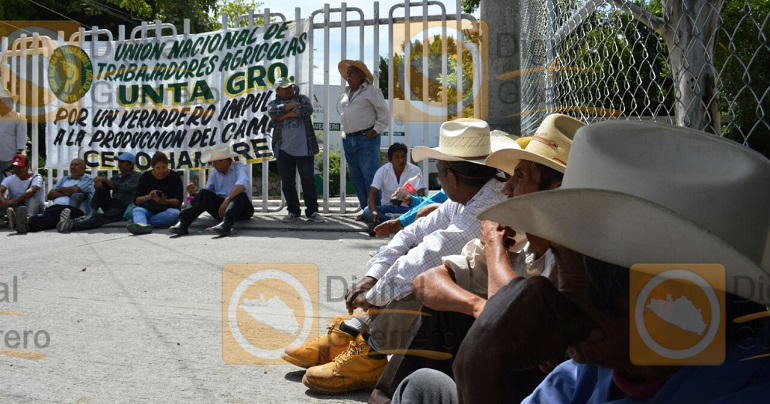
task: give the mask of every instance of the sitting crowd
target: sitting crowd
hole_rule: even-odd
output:
[[[379,236],[394,235],[366,264],[364,277],[344,292],[346,314],[335,316],[325,333],[307,343],[285,347],[283,360],[306,369],[302,381],[309,389],[325,394],[341,394],[363,389],[371,390],[370,402],[417,403],[491,402],[738,402],[763,400],[770,392],[770,360],[765,343],[770,335],[768,301],[753,289],[770,273],[770,187],[770,160],[739,144],[698,131],[660,124],[614,120],[588,125],[564,114],[547,115],[533,135],[519,138],[491,129],[483,120],[459,119],[441,124],[438,148],[415,147],[411,154],[415,162],[434,158],[442,191],[427,198],[417,167],[407,162],[407,146],[396,143],[387,152],[388,161],[375,175],[363,215]],[[158,151],[151,160],[152,171],[135,173],[133,154],[119,155],[119,175],[91,179],[81,158],[71,161],[69,176],[60,179],[46,197],[53,203],[43,210],[42,182],[21,154],[13,159],[13,175],[0,184],[0,201],[7,209],[12,228],[20,232],[54,229],[63,232],[89,229],[130,217],[129,232],[141,235],[166,224],[174,235],[188,235],[189,227],[204,211],[220,222],[210,230],[228,235],[236,221],[252,218],[249,166],[233,161],[229,148],[214,148],[203,158],[214,166],[205,188],[186,187],[192,202],[180,209],[184,197],[181,176],[168,168],[168,158]],[[633,333],[632,266],[642,263],[720,264],[724,266],[724,360],[707,366],[680,361],[652,366],[632,360],[630,341]],[[275,144],[283,160],[282,177],[294,179],[298,169],[305,188],[307,157],[317,153],[317,145],[303,141]],[[271,113],[285,121],[302,117],[305,100],[284,81],[285,89]],[[290,183],[289,214],[283,221],[296,221],[300,214],[295,182]],[[313,197],[305,194],[308,220],[322,221]],[[283,137],[302,125],[283,125]],[[410,183],[415,195],[401,192]]]

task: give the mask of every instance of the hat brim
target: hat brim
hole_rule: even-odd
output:
[[[416,146],[411,151],[412,159],[416,162],[426,159],[434,159],[446,161],[465,161],[483,165],[487,165],[486,160],[488,156],[481,156],[470,158],[465,158],[459,157],[442,152],[438,147],[434,148],[430,148],[425,146]],[[513,149],[521,149],[513,138],[506,136],[491,136],[490,141],[490,146],[492,151],[490,155],[502,150]]]
[[[347,79],[347,71],[348,67],[352,66],[357,68],[361,70],[368,79],[370,83],[374,83],[374,78],[372,73],[371,73],[366,65],[361,63],[357,61],[349,60],[342,60],[338,65],[338,69],[340,73],[343,78]]]
[[[588,256],[614,264],[629,268],[635,264],[675,263],[690,264],[707,263],[724,265],[727,275],[725,291],[761,304],[766,304],[755,290],[761,276],[770,276],[770,270],[764,269],[711,233],[679,215],[661,206],[628,194],[590,189],[557,189],[529,194],[507,200],[483,211],[477,216],[481,220],[491,220],[542,238]],[[742,275],[744,282],[736,282]]]
[[[486,160],[486,165],[496,168],[512,175],[516,167],[521,160],[530,161],[541,164],[563,173],[567,170],[565,165],[537,154],[521,149],[506,149],[496,151],[490,154]]]

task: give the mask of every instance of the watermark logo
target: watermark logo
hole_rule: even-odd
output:
[[[32,360],[39,360],[45,358],[46,355],[40,352],[28,350],[29,349],[43,349],[49,347],[51,340],[51,335],[45,330],[15,329],[11,321],[7,321],[6,315],[12,318],[17,318],[26,317],[22,313],[4,309],[11,308],[19,301],[20,282],[18,276],[12,276],[9,282],[0,281],[0,318],[3,318],[3,326],[0,327],[0,356],[10,356],[23,359]],[[26,273],[21,277],[26,278]]]
[[[318,321],[318,268],[311,264],[230,264],[223,268],[223,360],[229,364],[286,364],[280,358],[285,347],[292,345],[300,345],[317,337]]]
[[[725,268],[717,264],[638,264],[631,267],[630,314],[630,358],[635,365],[719,365],[725,361]]]
[[[462,21],[458,22],[402,22],[393,26],[394,60],[392,83],[394,87],[393,117],[400,121],[414,122],[431,121],[443,121],[456,118],[460,112],[464,117],[475,116],[480,119],[486,119],[488,112],[488,27],[483,21]]]
[[[6,105],[10,108],[15,108],[28,121],[53,121],[56,110],[63,107],[79,107],[80,97],[61,97],[61,90],[67,90],[75,94],[89,91],[91,78],[90,60],[81,48],[80,25],[72,21],[7,21],[0,24],[0,37],[4,37],[2,52],[0,59],[0,85],[5,92],[11,96],[15,105]],[[52,73],[55,79],[51,81]]]

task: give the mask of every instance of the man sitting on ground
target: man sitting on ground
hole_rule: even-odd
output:
[[[94,178],[95,192],[90,204],[94,214],[83,220],[73,221],[70,209],[63,209],[56,230],[62,233],[93,229],[111,223],[123,220],[130,212],[133,207],[133,201],[141,173],[134,170],[135,156],[127,151],[117,156],[119,173],[113,175],[112,180],[102,176]]]
[[[214,219],[222,221],[210,229],[221,235],[229,235],[235,221],[247,220],[253,216],[251,180],[249,173],[249,165],[244,163],[237,163],[233,161],[234,154],[228,145],[223,145],[209,150],[201,157],[204,163],[211,161],[215,169],[211,171],[206,188],[196,192],[196,187],[192,183],[187,186],[188,193],[195,196],[190,205],[181,211],[179,222],[168,230],[171,234],[184,235],[189,234],[189,225],[201,215],[206,210]]]
[[[56,228],[62,213],[66,209],[70,209],[70,217],[74,219],[90,213],[90,202],[94,189],[94,182],[92,177],[86,173],[85,160],[78,158],[71,160],[69,171],[70,175],[61,178],[47,196],[54,203],[41,213],[30,217],[27,224],[23,219],[17,216],[16,226],[19,233],[23,233],[27,231],[34,232],[52,229]]]
[[[368,196],[368,205],[363,211],[364,219],[376,225],[385,221],[388,214],[403,214],[410,210],[409,204],[395,206],[391,202],[391,196],[410,179],[421,173],[420,168],[407,161],[407,146],[401,143],[394,143],[388,148],[387,155],[388,162],[379,168],[375,174]],[[420,177],[415,187],[417,196],[424,196],[426,191],[425,185]]]
[[[283,358],[290,363],[309,368],[302,382],[313,390],[330,394],[339,394],[359,389],[373,387],[387,363],[386,354],[399,347],[401,330],[405,329],[413,320],[418,303],[411,296],[413,278],[421,273],[439,264],[441,256],[460,249],[467,241],[480,233],[480,223],[475,216],[480,210],[502,200],[501,189],[504,183],[496,177],[497,170],[484,165],[483,158],[493,151],[508,147],[517,147],[514,140],[506,136],[491,136],[486,122],[473,119],[463,119],[442,123],[438,148],[416,147],[413,152],[416,161],[426,158],[438,158],[439,177],[450,200],[434,212],[396,235],[392,241],[369,261],[367,275],[346,292],[346,306],[350,314],[357,308],[367,310],[385,307],[384,312],[364,314],[343,323],[341,317],[336,318],[328,333],[305,345],[287,347]],[[463,142],[468,139],[483,140],[472,142]]]
[[[451,357],[447,360],[437,361],[412,355],[395,354],[378,384],[371,401],[377,402],[376,397],[390,396],[403,378],[418,369],[427,367],[439,370],[451,376],[451,367],[460,343],[474,321],[482,312],[488,298],[517,276],[527,277],[541,275],[556,281],[555,261],[548,241],[530,234],[519,233],[490,221],[483,221],[480,239],[472,239],[462,249],[462,254],[443,257],[444,264],[419,275],[413,283],[414,295],[426,306],[419,309],[426,315],[419,316],[405,336],[408,348],[450,353]],[[486,160],[487,165],[498,168],[510,176],[502,192],[507,198],[558,188],[562,180],[574,135],[584,123],[565,115],[553,114],[546,117],[533,136],[516,140],[523,149],[505,149],[492,153]],[[515,373],[517,396],[511,397],[513,401],[519,401],[531,393],[544,377],[543,373],[536,369],[532,371],[523,371]],[[456,343],[447,345],[445,335],[453,335]]]
[[[7,213],[9,226],[11,230],[16,230],[17,217],[24,218],[23,222],[26,226],[26,218],[38,214],[44,207],[44,200],[43,181],[41,176],[36,173],[33,174],[30,170],[28,159],[25,154],[16,154],[13,158],[11,164],[13,175],[3,179],[0,185],[0,205],[5,208]],[[6,190],[9,194],[7,199],[4,197]]]

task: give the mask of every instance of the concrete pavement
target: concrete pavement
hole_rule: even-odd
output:
[[[320,271],[319,333],[323,331],[327,319],[344,311],[344,303],[329,301],[342,296],[344,285],[337,280],[327,292],[323,278],[339,275],[349,281],[363,276],[369,252],[386,244],[387,240],[367,237],[362,224],[354,222],[351,216],[331,216],[325,225],[305,222],[286,225],[279,222],[283,214],[259,215],[254,220],[238,225],[232,237],[219,238],[204,228],[216,224],[210,220],[196,222],[189,236],[171,237],[164,228],[148,235],[133,236],[126,232],[123,223],[92,231],[64,234],[52,231],[23,235],[0,229],[0,332],[0,402],[255,402],[292,403],[301,401],[364,402],[368,395],[363,392],[334,397],[317,395],[301,385],[302,369],[289,365],[227,365],[223,360],[222,268],[228,263],[315,264]],[[16,357],[20,350],[45,357],[35,360]],[[26,350],[13,332],[28,336]],[[11,330],[10,346],[6,340]]]

